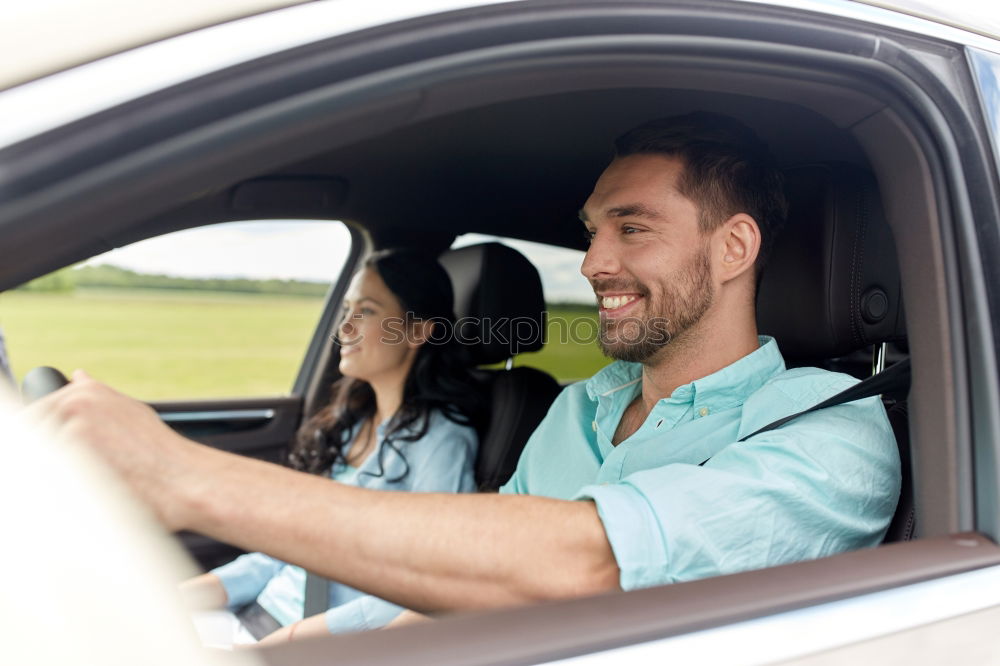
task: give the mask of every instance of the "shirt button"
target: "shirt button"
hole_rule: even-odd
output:
[[[598,425],[596,421],[597,420],[593,421],[592,422],[592,427],[594,432],[597,432],[598,428]]]
[[[707,407],[703,407],[699,410],[699,415],[702,417],[708,416],[709,410]]]

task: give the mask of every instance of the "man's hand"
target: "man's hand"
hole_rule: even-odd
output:
[[[161,521],[170,529],[179,529],[181,520],[172,510],[171,494],[179,485],[187,467],[185,457],[193,453],[194,444],[178,435],[161,421],[156,412],[147,405],[122,394],[92,378],[81,370],[76,370],[70,384],[41,399],[27,408],[27,414],[72,440],[86,444],[122,476],[134,493],[147,502]]]

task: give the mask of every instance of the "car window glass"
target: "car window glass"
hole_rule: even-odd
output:
[[[521,252],[538,270],[542,281],[548,315],[547,334],[544,347],[537,352],[519,354],[514,361],[514,366],[530,366],[546,371],[562,383],[588,378],[610,362],[601,352],[597,345],[598,329],[598,317],[594,294],[588,282],[579,271],[584,255],[583,251],[512,239],[476,234],[464,234],[455,240],[453,248],[488,242],[500,242]]]
[[[171,233],[123,247],[45,276],[0,295],[0,323],[13,373],[18,382],[34,366],[51,365],[68,373],[79,367],[122,391],[145,400],[235,397],[289,393],[318,320],[329,285],[340,275],[350,249],[351,236],[343,222],[273,220],[219,224]]]

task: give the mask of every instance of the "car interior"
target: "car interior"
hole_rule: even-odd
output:
[[[284,218],[342,220],[352,227],[357,246],[340,281],[332,285],[327,311],[313,339],[293,396],[274,400],[156,405],[164,413],[252,404],[276,406],[276,420],[259,432],[185,432],[216,446],[246,453],[249,439],[262,436],[275,446],[250,454],[278,461],[284,436],[328,400],[339,351],[328,337],[348,275],[365,250],[407,246],[438,252],[455,286],[457,316],[524,318],[544,327],[546,303],[537,269],[520,253],[496,241],[449,250],[458,235],[476,233],[583,250],[578,211],[611,156],[612,140],[645,120],[699,110],[730,114],[753,128],[767,142],[784,172],[791,213],[761,280],[758,297],[758,328],[776,339],[790,366],[817,365],[863,377],[904,358],[913,358],[913,387],[883,397],[900,447],[904,476],[903,496],[886,542],[931,539],[971,529],[973,522],[969,413],[977,407],[965,390],[967,337],[956,332],[962,309],[954,289],[967,248],[957,241],[954,220],[964,204],[945,163],[957,154],[955,140],[936,125],[924,92],[849,52],[856,36],[836,29],[803,31],[795,48],[765,47],[773,26],[745,23],[705,38],[690,24],[670,23],[663,17],[662,33],[619,25],[630,38],[559,40],[539,18],[521,42],[478,35],[476,48],[413,29],[405,59],[383,49],[381,32],[227,71],[227,106],[211,116],[196,104],[216,92],[220,78],[209,77],[136,103],[134,111],[151,121],[124,129],[105,153],[114,168],[91,176],[116,186],[114,196],[96,203],[69,189],[31,213],[39,224],[19,235],[16,248],[43,258],[34,267],[0,266],[1,288],[106,250],[179,229],[236,220]],[[495,490],[512,472],[521,447],[560,388],[557,380],[534,368],[504,362],[519,353],[537,350],[542,341],[518,339],[518,345],[479,345],[468,349],[468,363],[479,367],[493,413],[482,434],[477,476],[483,491]],[[219,545],[189,534],[187,543],[205,567],[232,555]],[[818,594],[834,598],[863,580],[856,559],[854,574],[842,573]],[[44,215],[55,206],[78,205],[72,218]],[[60,169],[79,168],[68,158]]]
[[[872,372],[872,353],[886,354],[882,343],[892,343],[889,355],[895,361],[907,350],[899,273],[892,233],[885,220],[877,181],[857,139],[814,111],[801,106],[733,94],[639,88],[618,88],[536,96],[469,109],[398,128],[366,140],[213,190],[127,233],[145,236],[150,230],[253,216],[301,216],[318,212],[307,207],[319,205],[362,228],[372,248],[408,246],[443,251],[459,233],[477,232],[580,248],[582,236],[575,212],[608,159],[612,137],[647,118],[705,108],[737,115],[764,135],[784,166],[790,217],[761,280],[758,306],[761,332],[776,337],[789,365],[816,365],[850,372],[861,378]],[[545,303],[537,270],[516,250],[494,243],[444,251],[442,258],[456,289],[456,314],[489,320],[528,318],[537,322],[538,339],[517,349],[495,342],[469,348],[470,365],[501,363],[519,352],[540,349]],[[531,367],[482,371],[494,416],[483,434],[477,478],[483,490],[495,490],[511,475],[521,448],[560,388],[553,378]],[[908,468],[901,516],[887,540],[909,539],[915,526]],[[888,396],[903,460],[909,461],[905,396]],[[329,349],[308,404],[321,405],[335,372],[336,349]],[[511,330],[503,339],[520,340]]]
[[[853,124],[883,122],[868,104],[848,114],[843,101],[836,107],[841,117],[832,119],[802,104],[823,105],[822,86],[815,101],[808,98],[809,86],[794,86],[797,104],[724,92],[646,88],[618,88],[532,95],[438,115],[213,190],[157,218],[137,232],[260,216],[313,216],[336,217],[358,225],[371,247],[419,247],[439,252],[455,284],[457,316],[530,317],[543,322],[545,302],[536,270],[518,253],[497,243],[447,251],[457,234],[476,232],[581,249],[582,235],[576,213],[609,158],[612,137],[648,118],[704,109],[735,115],[764,135],[784,168],[790,207],[789,220],[761,280],[758,308],[761,332],[776,337],[789,365],[814,365],[845,371],[862,378],[872,373],[873,353],[895,361],[909,353],[894,235],[885,220],[879,183]],[[484,489],[495,489],[510,475],[522,446],[559,388],[554,379],[532,368],[482,371],[492,375],[493,422],[484,434],[478,478]],[[318,365],[323,369],[306,397],[307,410],[326,401],[325,389],[336,376],[336,349],[330,348]],[[475,349],[469,361],[476,365],[503,362],[519,351],[535,351],[541,342],[521,349]],[[887,406],[892,407],[900,443],[908,440],[905,396],[887,396]],[[872,128],[880,141],[890,141],[884,132]],[[913,520],[905,533],[890,538],[910,538]],[[892,172],[904,171],[892,156]],[[454,100],[470,97],[455,91]]]

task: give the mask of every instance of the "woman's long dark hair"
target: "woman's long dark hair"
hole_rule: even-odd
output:
[[[405,478],[409,468],[397,442],[415,441],[426,435],[431,411],[437,409],[454,422],[476,426],[482,415],[480,391],[468,367],[462,363],[452,331],[455,321],[452,285],[447,273],[432,255],[410,250],[386,250],[370,255],[361,268],[375,270],[401,305],[408,323],[414,320],[433,320],[435,324],[429,338],[419,349],[404,384],[401,407],[387,425],[383,446],[377,441],[379,476],[384,475],[383,454],[386,447],[392,448],[406,464],[405,471],[391,482]],[[376,407],[374,391],[366,381],[343,376],[333,384],[331,403],[306,421],[298,432],[290,454],[290,466],[301,471],[326,474],[336,462],[345,463],[344,449],[355,426],[374,416]]]

